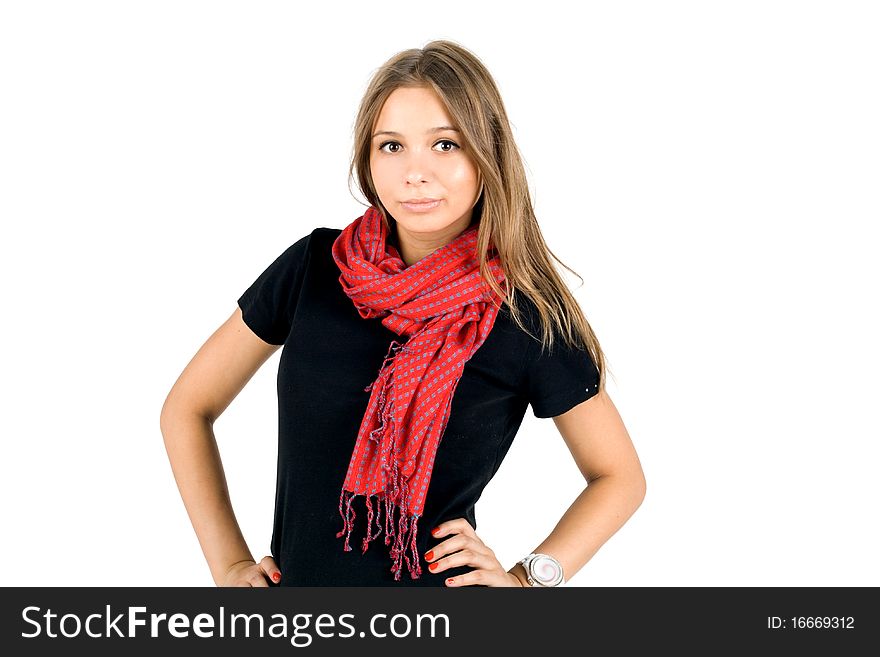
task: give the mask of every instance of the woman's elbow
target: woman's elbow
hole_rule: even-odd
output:
[[[627,478],[632,510],[633,514],[642,504],[645,498],[647,489],[647,485],[645,475],[639,463],[630,471],[630,475]]]
[[[643,502],[645,498],[647,489],[646,479],[644,473],[639,469],[639,474],[633,486],[636,499],[636,508],[638,508]]]
[[[159,414],[159,419],[160,431],[167,441],[169,435],[175,431],[181,424],[194,418],[203,419],[213,422],[207,413],[186,402],[172,391],[165,400]]]

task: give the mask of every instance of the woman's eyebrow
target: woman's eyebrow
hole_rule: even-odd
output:
[[[434,133],[448,130],[449,131],[460,132],[458,129],[451,126],[439,126],[427,130],[425,134],[430,134]],[[402,134],[394,131],[382,130],[384,131],[378,131],[372,135],[372,139],[380,135],[389,135],[401,137],[403,136]]]

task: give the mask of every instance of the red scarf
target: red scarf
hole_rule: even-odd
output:
[[[350,297],[362,318],[383,318],[381,323],[396,334],[409,338],[404,344],[393,340],[375,382],[364,389],[372,392],[358,434],[340,497],[339,510],[344,522],[337,539],[345,535],[344,551],[350,551],[349,539],[356,514],[351,506],[354,496],[365,496],[367,524],[361,552],[383,531],[379,520],[383,501],[385,508],[385,545],[395,541],[390,551],[395,579],[399,581],[404,558],[413,580],[422,573],[416,546],[417,522],[422,513],[437,449],[449,417],[452,398],[465,364],[484,342],[493,327],[501,300],[481,277],[476,249],[479,224],[471,225],[450,242],[407,268],[394,244],[388,244],[388,230],[378,209],[372,206],[340,233],[331,250],[341,273],[339,280],[346,295]],[[488,266],[500,285],[506,279],[494,249]],[[395,506],[400,513],[395,530],[393,515]],[[372,497],[376,496],[375,534]]]

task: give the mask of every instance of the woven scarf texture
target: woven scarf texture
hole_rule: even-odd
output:
[[[501,299],[480,276],[476,247],[479,223],[472,224],[449,243],[407,267],[394,243],[388,243],[388,230],[378,209],[373,206],[342,230],[332,246],[333,257],[340,270],[339,282],[363,319],[380,318],[383,325],[406,340],[392,340],[376,380],[364,389],[371,394],[356,440],[338,504],[344,527],[335,536],[345,538],[343,549],[350,552],[350,537],[357,514],[352,504],[355,498],[362,495],[367,519],[361,553],[366,551],[370,542],[385,532],[384,545],[390,545],[391,571],[399,581],[404,561],[413,580],[422,575],[416,544],[418,518],[422,515],[435,456],[448,420],[453,396],[465,364],[484,342],[494,325]],[[489,268],[501,288],[505,277],[497,253],[492,249]]]

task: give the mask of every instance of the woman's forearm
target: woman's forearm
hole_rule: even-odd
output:
[[[593,480],[575,500],[546,539],[534,549],[534,553],[545,553],[554,557],[561,563],[566,583],[593,557],[599,549],[631,516],[642,503],[645,493],[644,480],[621,476],[606,475]],[[521,580],[524,586],[528,586],[526,571],[518,562],[509,572]]]
[[[232,564],[253,558],[235,517],[229,495],[227,484],[211,422],[208,418],[191,412],[163,409],[160,425],[173,473],[186,509],[216,584],[220,586],[227,571]]]

